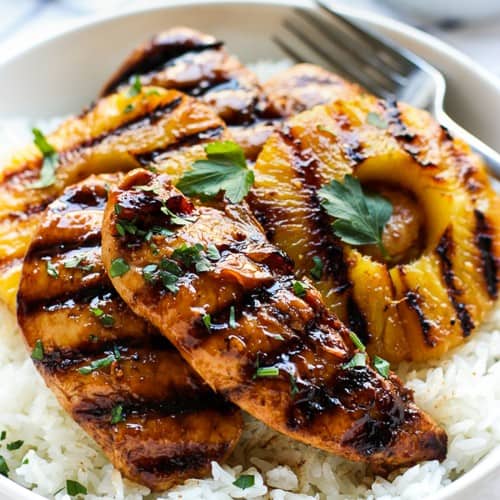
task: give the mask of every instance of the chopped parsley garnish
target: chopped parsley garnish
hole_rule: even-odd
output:
[[[348,369],[350,368],[366,366],[367,356],[365,352],[360,352],[362,353],[357,353],[352,357],[350,361],[344,364],[343,367],[344,369]]]
[[[112,408],[111,419],[111,424],[116,424],[121,422],[125,420],[125,418],[123,414],[123,407],[122,405],[118,405]]]
[[[242,474],[235,480],[232,484],[240,488],[241,489],[246,489],[252,487],[255,483],[255,479],[254,475]]]
[[[47,275],[55,279],[57,279],[59,276],[58,270],[50,260],[47,260],[46,263],[46,269]]]
[[[135,223],[135,219],[131,221],[130,221],[123,219],[118,219],[118,220],[115,225],[117,231],[120,236],[125,236],[128,232],[128,234],[135,235],[138,233],[138,229]]]
[[[392,205],[388,200],[378,195],[364,193],[358,180],[347,174],[343,183],[333,180],[318,191],[322,206],[329,215],[336,218],[332,225],[333,233],[347,244],[354,245],[377,244],[383,256],[387,259],[388,255],[382,243],[382,232],[392,213]]]
[[[25,458],[22,462],[23,465],[25,465],[29,464],[29,459],[27,458]]]
[[[18,440],[7,444],[6,446],[7,450],[12,451],[20,449],[24,443],[24,441],[20,440]]]
[[[389,377],[390,371],[390,363],[384,359],[379,357],[375,355],[373,358],[373,364],[376,370],[382,377],[387,378]]]
[[[279,368],[271,366],[269,367],[259,367],[257,368],[255,373],[255,377],[259,378],[270,377],[274,377],[279,375]]]
[[[34,138],[34,143],[42,154],[43,156],[43,161],[38,180],[28,186],[29,188],[36,189],[44,188],[54,184],[56,179],[55,174],[56,167],[59,159],[58,155],[55,149],[47,140],[43,133],[38,128],[33,128],[32,131]]]
[[[172,258],[179,261],[188,268],[194,266],[197,272],[204,272],[209,270],[211,266],[206,254],[205,254],[203,245],[198,243],[194,245],[190,246],[184,243],[172,253]]]
[[[170,223],[176,225],[180,226],[184,226],[194,221],[194,219],[189,217],[182,217],[172,212],[165,204],[161,209],[162,212],[170,218]]]
[[[79,269],[85,271],[90,271],[94,268],[91,264],[86,266],[81,264],[84,260],[85,256],[80,255],[76,255],[67,259],[63,262],[65,268],[72,269]]]
[[[92,361],[89,365],[79,368],[78,371],[80,374],[87,375],[95,371],[105,367],[109,366],[118,359],[113,352],[104,358]]]
[[[306,293],[307,288],[306,284],[300,281],[293,281],[293,290],[295,294],[299,297],[304,297]]]
[[[101,308],[97,307],[90,307],[90,311],[95,317],[99,319],[102,325],[107,328],[113,327],[115,322],[114,317],[104,312]]]
[[[146,92],[146,96],[157,95],[155,96],[160,96],[161,94],[158,89],[151,89]]]
[[[122,208],[119,204],[115,204],[114,207],[114,211],[116,215],[120,215],[122,210]]]
[[[110,271],[110,275],[112,278],[116,277],[120,277],[127,273],[130,269],[130,267],[126,261],[122,258],[121,257],[113,260],[111,264]]]
[[[132,103],[130,103],[124,108],[123,113],[126,114],[127,114],[133,111],[135,107]]]
[[[144,266],[142,270],[142,274],[145,281],[149,283],[154,283],[156,278],[156,274],[158,270],[158,266],[155,264],[151,264]]]
[[[142,84],[139,75],[134,75],[132,82],[133,82],[130,88],[129,89],[128,94],[131,98],[132,97],[136,96],[141,93],[142,89]]]
[[[207,247],[206,253],[208,258],[213,261],[218,261],[221,257],[221,255],[219,251],[215,245],[211,244],[210,243]]]
[[[310,273],[311,277],[317,281],[318,281],[322,278],[324,266],[323,262],[321,258],[317,256],[313,256],[312,260],[313,262],[313,267],[311,268]]]
[[[354,344],[360,351],[365,352],[366,350],[365,346],[364,345],[357,335],[352,331],[350,331],[349,334],[351,340]]]
[[[5,430],[3,430],[0,435],[0,441],[2,441],[6,439],[7,433]]]
[[[202,316],[202,321],[207,330],[210,330],[212,325],[211,320],[211,316],[210,314],[206,314]]]
[[[8,477],[9,468],[6,462],[4,457],[1,454],[0,456],[0,474],[6,477]]]
[[[374,112],[370,112],[367,114],[366,121],[367,123],[376,127],[380,129],[387,129],[388,125],[388,122],[379,114]]]
[[[175,261],[163,257],[159,264],[149,264],[143,267],[142,272],[144,280],[150,284],[154,284],[161,282],[165,289],[173,293],[177,293],[178,289],[177,283],[181,275],[182,277],[183,271]]]
[[[235,308],[232,304],[232,306],[230,306],[229,317],[228,326],[233,329],[236,328],[237,328],[238,324],[235,317],[236,316],[235,312]]]
[[[44,356],[44,349],[42,340],[38,339],[35,343],[35,345],[32,351],[31,356],[32,359],[39,361],[43,360]]]
[[[247,166],[243,150],[239,145],[231,141],[218,141],[205,145],[205,152],[208,159],[195,161],[192,169],[184,174],[177,186],[186,196],[200,195],[206,197],[213,197],[222,191],[230,202],[238,203],[247,195],[254,182],[254,173]]]
[[[87,494],[87,488],[77,481],[71,480],[67,480],[66,483],[66,490],[69,496],[76,496],[82,494],[84,495]]]

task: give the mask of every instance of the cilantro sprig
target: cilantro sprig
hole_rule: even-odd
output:
[[[178,189],[188,196],[196,196],[213,197],[223,190],[225,196],[231,203],[238,203],[247,195],[254,182],[254,173],[248,169],[242,148],[237,144],[231,141],[209,143],[205,148],[207,159],[194,161],[192,170],[185,173],[177,185]]]
[[[346,175],[343,183],[333,180],[318,191],[322,206],[327,213],[336,219],[332,225],[333,233],[347,244],[354,245],[376,244],[384,257],[388,260],[389,256],[382,242],[382,232],[392,213],[392,204],[387,200],[379,195],[363,192],[360,182],[350,175]]]
[[[47,140],[43,133],[38,128],[33,128],[32,131],[34,138],[34,143],[43,156],[43,160],[42,167],[40,171],[40,175],[38,180],[28,185],[29,188],[36,189],[41,189],[53,185],[56,179],[55,172],[59,159],[59,157],[55,149]]]

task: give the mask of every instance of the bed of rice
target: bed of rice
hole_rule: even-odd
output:
[[[144,498],[178,499],[189,500],[245,498],[284,500],[326,499],[353,499],[357,498],[419,500],[433,494],[470,469],[500,442],[500,309],[496,310],[467,343],[440,360],[420,366],[404,364],[396,368],[400,376],[415,393],[416,402],[445,428],[449,437],[448,458],[441,464],[435,461],[420,464],[387,480],[370,476],[365,467],[298,443],[275,432],[247,415],[243,436],[227,465],[213,463],[211,477],[203,480],[191,480],[161,495],[151,495],[148,489],[129,482],[110,464],[93,441],[66,415],[33,366],[11,314],[0,306],[0,432],[5,430],[8,436],[0,444],[0,452],[9,466],[11,479],[47,498],[70,499],[63,488],[67,479],[76,480],[88,489],[87,500],[108,499],[138,500]],[[11,147],[17,147],[30,140],[31,123],[23,118],[0,122],[0,161]],[[242,472],[255,475],[255,485],[243,490],[231,484]],[[18,450],[8,451],[4,444],[21,439],[24,443]],[[261,64],[257,68],[260,74],[269,74],[270,66]],[[51,124],[44,123],[44,130],[51,128]]]

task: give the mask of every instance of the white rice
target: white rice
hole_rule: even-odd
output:
[[[0,444],[0,453],[8,463],[11,479],[45,497],[70,500],[64,489],[66,479],[76,480],[88,488],[87,500],[107,499],[134,500],[154,498],[184,500],[225,500],[233,498],[271,499],[275,500],[340,499],[420,500],[438,491],[468,470],[500,443],[500,308],[496,310],[467,343],[456,349],[440,360],[421,365],[402,364],[397,371],[406,384],[415,391],[415,401],[446,429],[449,437],[448,458],[441,464],[435,461],[419,464],[387,480],[370,476],[364,465],[352,463],[316,449],[298,443],[275,432],[250,416],[246,416],[245,431],[227,465],[213,463],[211,477],[203,480],[191,480],[161,495],[151,495],[148,489],[127,481],[107,460],[97,446],[61,408],[33,366],[12,315],[0,305],[0,432],[5,430],[8,436]],[[29,141],[31,123],[23,119],[0,120],[0,163],[10,146],[17,147]],[[241,473],[255,475],[255,486],[242,490],[232,484]],[[254,67],[262,74],[268,75],[277,68],[261,62]],[[5,445],[16,440],[25,441],[20,450],[8,451]]]

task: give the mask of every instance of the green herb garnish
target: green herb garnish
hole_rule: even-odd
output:
[[[367,114],[366,121],[367,123],[376,127],[380,129],[387,129],[388,125],[388,122],[379,114],[374,112],[370,112]]]
[[[111,264],[110,271],[110,275],[112,278],[116,277],[120,277],[127,273],[130,269],[130,267],[126,261],[122,258],[121,257],[113,260]]]
[[[299,297],[304,297],[306,293],[307,288],[306,284],[300,281],[293,281],[293,290],[295,294]]]
[[[8,477],[9,468],[6,462],[4,457],[1,454],[0,456],[0,474],[6,477]]]
[[[67,480],[66,483],[66,490],[69,496],[76,496],[80,494],[84,494],[83,495],[87,494],[87,488],[77,481],[71,480]]]
[[[188,268],[194,266],[197,272],[203,272],[207,271],[212,267],[204,251],[204,246],[198,243],[194,245],[190,246],[184,243],[172,252],[172,258],[179,261]]]
[[[7,450],[12,451],[17,450],[22,447],[22,446],[24,443],[24,441],[20,440],[18,440],[7,444],[6,446]]]
[[[237,328],[238,324],[235,317],[236,316],[235,311],[235,306],[230,306],[229,317],[228,326],[233,329],[236,328]]]
[[[365,352],[366,350],[365,346],[364,345],[357,335],[352,331],[350,331],[349,334],[351,340],[354,344],[360,351]]]
[[[255,376],[256,377],[260,378],[265,377],[274,377],[279,375],[279,368],[271,366],[272,367],[259,367],[256,369]]]
[[[210,243],[207,247],[206,253],[208,258],[213,261],[218,261],[221,257],[221,255],[219,251],[215,245],[211,244]]]
[[[35,343],[35,345],[32,351],[31,358],[35,360],[39,361],[43,360],[44,356],[44,349],[42,340],[38,339]]]
[[[131,98],[132,97],[136,96],[141,93],[142,89],[142,84],[139,75],[134,75],[133,79],[133,83],[129,89],[128,94]]]
[[[367,357],[366,353],[362,352],[361,353],[357,353],[352,357],[350,361],[344,364],[343,367],[344,369],[348,369],[350,368],[366,366]]]
[[[55,172],[59,158],[59,157],[55,149],[47,140],[43,133],[38,128],[33,128],[32,131],[34,138],[34,143],[42,154],[43,156],[43,161],[38,180],[28,186],[29,188],[36,189],[44,188],[54,184],[56,179]]]
[[[230,202],[238,204],[247,194],[254,181],[254,172],[248,169],[242,148],[234,142],[230,141],[209,143],[205,148],[207,159],[195,161],[192,169],[184,174],[177,186],[186,196],[200,195],[206,197],[213,197],[222,191]]]
[[[107,328],[114,326],[115,321],[114,320],[113,316],[110,315],[104,312],[101,308],[97,307],[90,307],[90,311],[95,317],[99,319],[102,325]]]
[[[333,180],[318,191],[322,206],[329,215],[336,218],[332,225],[334,234],[347,244],[354,245],[377,244],[384,257],[389,258],[382,242],[382,232],[392,213],[392,205],[388,200],[378,195],[364,193],[358,180],[347,174],[343,183]]]
[[[59,276],[58,270],[57,269],[50,260],[47,260],[46,263],[46,269],[47,275],[55,279],[57,279]]]
[[[255,482],[255,478],[253,475],[241,474],[232,484],[240,488],[241,489],[246,489],[251,487],[254,486]]]
[[[87,375],[95,371],[108,366],[112,364],[117,359],[115,354],[110,354],[104,358],[92,361],[89,365],[79,368],[78,371],[80,374]]]
[[[126,114],[127,114],[133,111],[135,107],[133,104],[130,103],[124,108],[123,113]]]
[[[376,370],[382,377],[387,378],[389,377],[390,371],[390,363],[384,359],[379,357],[375,355],[373,358],[373,364]]]
[[[4,429],[0,434],[0,441],[2,441],[6,439],[7,433]]]
[[[202,316],[202,321],[207,330],[210,330],[212,325],[211,320],[211,316],[210,314],[206,314]]]
[[[180,226],[184,226],[194,221],[194,219],[189,217],[182,217],[178,215],[171,211],[168,207],[164,205],[161,209],[162,212],[170,218],[170,223],[176,225]]]
[[[317,281],[318,281],[322,278],[324,266],[323,262],[321,258],[317,256],[313,256],[312,260],[313,262],[313,267],[311,268],[310,273],[311,277]]]
[[[125,420],[125,418],[123,414],[123,407],[122,405],[118,405],[112,408],[111,419],[111,424],[116,424],[121,422]]]

